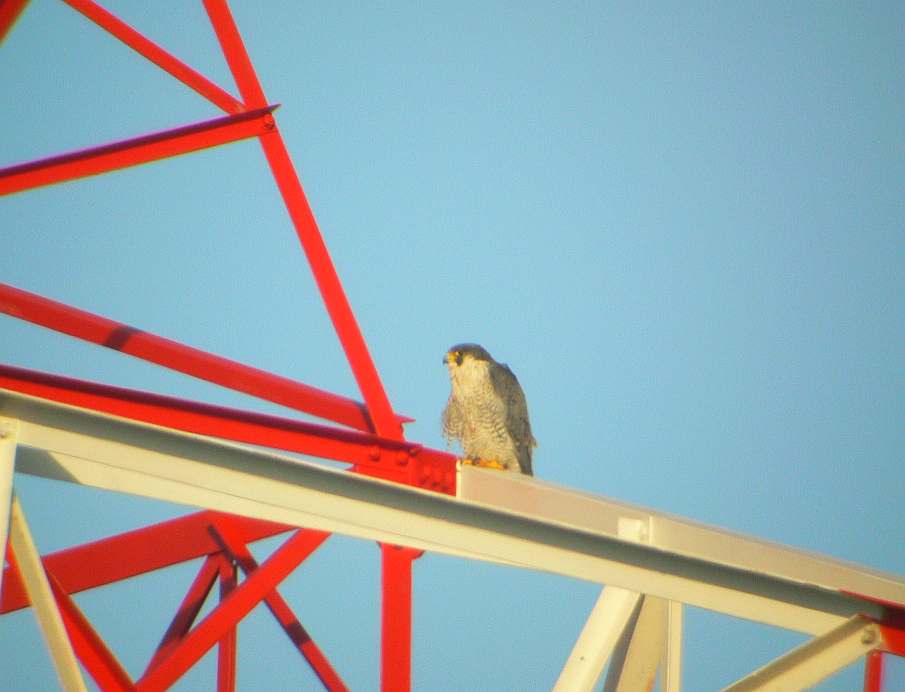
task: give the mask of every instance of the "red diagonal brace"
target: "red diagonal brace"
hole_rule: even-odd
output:
[[[217,553],[208,556],[189,588],[146,668],[146,673],[154,668],[171,653],[190,629],[207,598],[224,560],[221,554]]]
[[[54,575],[48,572],[48,579],[75,653],[100,688],[105,691],[124,692],[135,689],[133,683],[128,674],[104,643],[77,605],[65,592]]]
[[[162,690],[168,688],[187,670],[192,666],[233,626],[253,608],[329,536],[325,533],[307,530],[300,530],[277,550],[247,579],[238,587],[213,611],[186,636],[167,658],[144,676],[136,685],[139,690]]]
[[[0,169],[0,195],[3,195],[150,162],[272,132],[275,126],[272,113],[276,105],[252,111],[219,118],[143,136]]]
[[[371,425],[366,409],[361,403],[209,353],[205,352],[101,316],[69,306],[0,282],[0,312],[121,352],[216,384],[361,430],[370,431]]]
[[[0,44],[2,42],[27,4],[29,0],[2,0],[0,3]]]
[[[402,430],[392,408],[317,225],[296,172],[278,130],[274,127],[273,136],[260,138],[262,146],[296,231],[307,257],[322,297],[374,424],[375,432],[385,438],[402,439]],[[248,106],[265,102],[264,94],[225,0],[203,0],[233,75]]]
[[[327,689],[333,691],[344,691],[348,689],[338,674],[294,614],[280,594],[275,589],[265,597],[266,604],[292,641]],[[259,568],[257,563],[238,533],[231,518],[224,517],[217,520],[212,526],[212,532],[224,548],[242,569],[246,576],[250,575]]]
[[[223,51],[226,59],[246,106],[252,108],[258,107],[266,103],[264,94],[233,18],[225,0],[204,0],[204,5]]]
[[[111,13],[90,0],[64,0],[67,4],[104,29],[128,46],[191,88],[227,113],[238,113],[246,110],[242,103],[227,92],[167,52]]]
[[[209,511],[203,511],[53,553],[42,558],[45,568],[57,575],[64,590],[71,594],[221,551],[220,545],[208,534],[207,528],[220,513]],[[1,613],[29,606],[18,572],[9,567],[4,574]],[[258,540],[291,530],[290,526],[259,520],[244,518],[239,523],[245,543]]]

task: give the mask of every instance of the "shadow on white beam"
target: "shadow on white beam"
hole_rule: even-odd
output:
[[[905,580],[738,535],[655,512],[519,476],[467,467],[461,470],[459,499],[331,469],[322,465],[143,424],[0,390],[0,416],[20,421],[17,471],[128,493],[459,556],[535,569],[623,588],[811,634],[822,634],[858,613],[881,619],[884,610],[871,599],[905,605]],[[647,542],[630,542],[619,538],[619,523],[631,522],[648,531]],[[863,593],[865,600],[843,592]]]

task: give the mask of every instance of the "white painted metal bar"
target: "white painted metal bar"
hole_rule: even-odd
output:
[[[665,619],[665,637],[661,667],[660,688],[661,692],[681,692],[681,668],[683,625],[683,604],[676,601],[668,601],[664,615]]]
[[[726,688],[724,692],[780,692],[809,688],[855,661],[881,644],[878,627],[865,617],[854,616],[843,624],[820,637],[816,637]]]
[[[905,604],[905,580],[774,545],[516,475],[470,468],[461,469],[461,498],[454,498],[336,470],[288,457],[141,424],[0,390],[0,415],[21,420],[17,470],[73,482],[432,551],[541,570],[644,593],[811,634],[822,634],[860,611],[879,619],[884,610],[871,599]],[[619,535],[619,523],[633,522],[650,533],[650,545],[626,540]],[[711,554],[703,544],[712,539],[729,548],[721,555]],[[833,577],[829,583],[818,575],[827,564]],[[763,560],[747,547],[754,544],[762,546]],[[698,531],[702,546],[695,548],[694,531]],[[863,599],[843,592],[865,594]]]
[[[13,487],[13,476],[19,424],[17,420],[4,418],[0,418],[0,566],[2,566],[3,555],[7,545]],[[2,570],[0,570],[0,592],[2,592]]]
[[[648,527],[649,536],[643,540],[659,551],[757,575],[768,575],[793,583],[813,585],[831,591],[843,591],[864,594],[878,600],[901,604],[905,602],[905,578],[836,559],[814,552],[775,543],[700,523],[693,520],[514,474],[504,474],[469,468],[470,473],[463,474],[460,495],[463,499],[490,504],[498,508],[541,517],[548,521],[618,537],[618,524],[633,519]]]
[[[644,597],[635,625],[629,633],[627,629],[624,645],[618,660],[615,652],[611,660],[604,686],[604,692],[630,692],[649,691],[653,689],[662,654],[663,642],[665,638],[665,624],[666,600],[654,597]]]
[[[607,661],[612,654],[627,626],[629,626],[638,610],[642,598],[641,594],[616,587],[609,586],[604,588],[583,628],[575,645],[554,687],[554,692],[586,692],[593,689]]]
[[[82,675],[49,583],[19,502],[14,494],[11,509],[10,540],[23,582],[53,662],[62,687],[66,692],[87,690]]]

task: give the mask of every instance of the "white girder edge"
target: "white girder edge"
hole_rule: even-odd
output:
[[[859,611],[879,618],[883,611],[872,603],[810,585],[791,583],[669,553],[647,545],[621,541],[600,531],[578,529],[533,516],[368,478],[283,456],[177,432],[0,390],[0,415],[20,420],[20,452],[16,459],[19,471],[180,503],[472,558],[521,566],[629,589],[765,623],[812,634],[823,633]]]

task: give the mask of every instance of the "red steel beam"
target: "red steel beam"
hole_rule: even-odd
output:
[[[365,431],[372,430],[367,410],[361,403],[203,351],[79,309],[0,283],[0,312],[99,345],[145,360],[182,373],[322,418]]]
[[[190,629],[197,617],[219,573],[220,568],[224,561],[221,552],[208,555],[188,589],[158,646],[146,667],[146,673],[154,668],[171,653]]]
[[[4,195],[146,163],[252,137],[265,135],[273,131],[274,123],[272,112],[277,106],[268,107],[218,118],[160,132],[16,165],[0,169],[0,195]]]
[[[243,104],[223,89],[179,60],[105,9],[90,0],[63,0],[70,6],[128,46],[226,112],[235,114],[247,110]]]
[[[29,0],[0,0],[0,42],[1,44],[27,4]]]
[[[234,692],[236,680],[237,626],[233,625],[219,641],[218,646],[217,692]],[[237,586],[237,572],[235,563],[222,558],[219,569],[220,597],[222,603]]]
[[[255,108],[265,104],[266,100],[262,89],[229,8],[224,0],[204,0],[204,5],[223,51],[229,67],[239,89],[241,95],[247,107]]]
[[[298,650],[309,664],[326,689],[332,692],[347,692],[348,689],[329,661],[299,621],[281,595],[275,590],[265,596],[265,603]],[[232,519],[227,516],[217,520],[211,529],[213,534],[247,576],[251,575],[260,566],[241,539]]]
[[[317,457],[355,464],[358,471],[449,494],[455,494],[455,456],[405,441],[389,440],[365,433],[185,400],[141,391],[104,385],[0,364],[0,387],[37,397],[192,433],[301,453]]]
[[[168,688],[203,656],[224,634],[229,628],[234,626],[328,537],[326,533],[308,530],[299,530],[269,557],[253,574],[234,590],[200,623],[193,629],[167,657],[138,681],[136,687],[140,690],[160,690]]]
[[[905,657],[905,622],[900,616],[895,623],[884,623],[880,624],[880,628],[884,644],[883,651],[896,655],[900,657]]]
[[[49,582],[73,648],[79,659],[102,691],[127,692],[134,689],[133,682],[126,671],[108,648],[70,596],[63,590],[53,573],[47,573]]]
[[[402,430],[392,408],[336,271],[279,132],[274,130],[275,137],[260,140],[271,168],[313,272],[320,291],[355,378],[375,425],[375,431],[383,437],[402,439]]]
[[[882,652],[874,650],[868,653],[865,659],[864,692],[881,692],[883,687],[882,683],[883,677],[883,666],[884,662]]]
[[[399,422],[393,411],[330,256],[316,223],[300,182],[279,132],[275,126],[271,137],[259,138],[272,171],[310,265],[324,302],[375,426],[375,432],[385,438],[402,439],[403,435]],[[266,102],[262,89],[225,0],[204,0],[204,4],[243,98],[249,106]]]
[[[382,692],[407,692],[411,688],[412,594],[412,562],[424,552],[408,548],[381,543],[382,569],[381,687]]]
[[[221,513],[203,511],[45,555],[42,559],[45,569],[54,573],[67,593],[72,594],[222,551],[220,545],[209,535],[207,528]],[[29,606],[29,602],[17,570],[10,567],[4,573],[0,614]],[[254,519],[242,518],[240,523],[244,542],[250,542],[287,532],[295,527]]]

